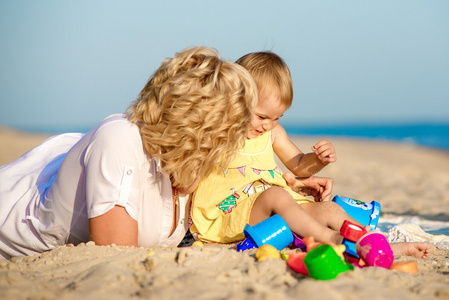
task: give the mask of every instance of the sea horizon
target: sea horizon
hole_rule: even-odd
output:
[[[284,126],[289,135],[304,136],[342,137],[348,138],[373,140],[392,141],[418,145],[443,150],[449,151],[449,123],[437,123],[433,124],[429,123],[418,124],[415,123],[411,124],[355,124],[312,126],[297,126],[289,124]]]
[[[442,150],[449,151],[449,122],[447,123],[428,123],[418,124],[414,123],[390,124],[357,124],[317,125],[318,126],[308,125],[282,124],[289,135],[294,136],[309,136],[338,137],[373,140],[392,141],[423,146]],[[86,132],[95,126],[67,126],[42,128],[23,126],[4,126],[18,130],[34,133],[53,134],[58,134],[70,132]]]

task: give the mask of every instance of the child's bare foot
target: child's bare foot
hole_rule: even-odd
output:
[[[431,247],[428,243],[420,242],[400,242],[398,243],[392,243],[390,244],[394,255],[401,255],[412,256],[416,258],[425,258],[429,255],[431,251]]]

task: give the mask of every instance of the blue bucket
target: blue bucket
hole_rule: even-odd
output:
[[[377,226],[379,219],[381,208],[380,204],[374,200],[370,203],[366,203],[361,201],[346,197],[336,195],[332,200],[341,206],[346,212],[350,216],[365,226],[370,226],[373,231]]]
[[[244,232],[246,238],[254,242],[257,247],[267,244],[274,246],[277,250],[282,250],[294,241],[294,237],[286,222],[285,222],[281,216],[277,215],[274,215],[269,218],[263,221],[256,225],[252,226],[251,227],[248,223],[245,227]]]

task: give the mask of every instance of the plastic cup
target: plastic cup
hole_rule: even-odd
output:
[[[355,241],[356,243],[361,237],[367,233],[367,232],[364,228],[352,223],[347,220],[345,220],[340,230],[340,233],[344,238],[342,242],[346,249],[345,252],[352,256],[356,257],[357,258],[359,257],[356,251]]]
[[[393,263],[390,268],[390,270],[396,270],[409,273],[414,274],[418,273],[418,269],[417,264],[415,261],[404,261],[406,262],[401,262]]]
[[[366,203],[362,201],[337,195],[333,199],[333,201],[340,205],[346,212],[350,216],[365,226],[370,226],[373,231],[377,226],[379,219],[381,208],[380,204],[374,200],[370,203]]]
[[[294,238],[292,233],[288,226],[281,216],[277,215],[274,215],[269,218],[265,220],[254,226],[246,225],[244,231],[245,237],[253,240],[257,247],[267,244],[274,246],[276,249],[281,250],[283,249],[293,242]]]
[[[390,268],[394,260],[393,252],[390,245],[384,235],[377,233],[369,233],[361,238],[356,244],[356,249],[357,253],[362,260],[369,266],[374,266],[386,268]]]
[[[310,277],[319,280],[328,280],[336,278],[340,273],[353,269],[354,267],[350,265],[345,264],[332,247],[331,245],[324,244],[313,249],[305,256],[304,261],[305,264]]]
[[[367,233],[366,229],[362,227],[352,223],[347,220],[345,220],[340,230],[340,235],[349,240],[353,242],[357,242],[361,237]]]

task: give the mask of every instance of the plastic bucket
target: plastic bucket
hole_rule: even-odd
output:
[[[374,200],[370,203],[366,203],[362,201],[337,195],[333,199],[333,201],[340,205],[346,212],[350,216],[365,226],[370,226],[373,231],[377,226],[379,219],[381,208],[380,204]]]
[[[267,244],[274,246],[276,249],[281,250],[283,249],[293,242],[294,238],[292,233],[287,224],[280,215],[274,215],[269,218],[265,220],[254,226],[246,225],[244,231],[245,236],[248,240],[250,238],[255,243],[257,247]]]

